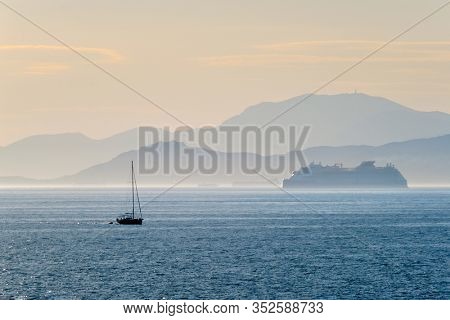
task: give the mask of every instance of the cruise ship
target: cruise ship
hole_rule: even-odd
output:
[[[291,177],[283,180],[283,188],[407,188],[407,181],[401,173],[394,165],[389,163],[383,167],[379,167],[375,166],[375,161],[363,161],[360,165],[354,168],[345,168],[342,164],[326,165],[312,163],[308,168],[303,168],[299,171],[295,171]]]

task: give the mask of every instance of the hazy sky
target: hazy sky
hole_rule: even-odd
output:
[[[295,0],[201,0],[56,1],[2,0],[147,96],[184,121],[194,126],[217,124],[248,106],[263,101],[282,100],[312,91],[347,67],[445,2],[446,0],[307,1]],[[97,139],[142,124],[157,126],[178,125],[175,121],[100,72],[0,4],[0,145],[5,145],[25,136],[41,133],[81,132]],[[392,99],[419,110],[450,112],[450,5],[399,40],[322,91],[327,94],[357,91]]]

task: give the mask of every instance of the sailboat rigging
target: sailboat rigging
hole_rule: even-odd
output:
[[[131,213],[126,213],[122,216],[116,219],[117,223],[127,225],[142,225],[142,221],[144,220],[142,217],[142,213],[140,203],[139,195],[134,170],[134,164],[132,160],[131,162],[131,172],[132,182],[131,186],[132,188],[132,209]],[[136,193],[136,197],[139,211],[137,212],[136,213],[135,206],[135,195]]]

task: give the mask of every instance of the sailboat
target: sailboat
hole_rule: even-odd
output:
[[[137,184],[134,171],[134,164],[132,160],[131,162],[131,166],[132,188],[132,210],[130,213],[126,213],[116,219],[117,223],[125,225],[142,225],[142,221],[143,221],[140,203],[138,191]],[[136,197],[138,206],[138,212],[136,212],[135,205],[135,195],[136,193]]]

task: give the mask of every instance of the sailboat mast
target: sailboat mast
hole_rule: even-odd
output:
[[[139,195],[138,191],[137,182],[134,172],[133,171],[134,179],[135,188],[136,192],[136,196],[138,204],[139,212],[139,217],[142,218],[142,214],[140,202]]]
[[[131,168],[132,184],[132,218],[134,219],[135,206],[134,203],[134,165],[132,160],[131,163]]]

